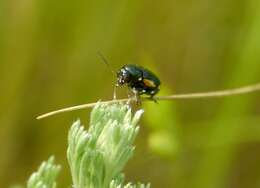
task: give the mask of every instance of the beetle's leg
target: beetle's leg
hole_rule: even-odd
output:
[[[131,93],[129,89],[127,89],[127,94],[128,98],[127,103],[129,105],[132,99],[132,97]]]
[[[130,89],[129,87],[127,90],[127,96],[128,98],[132,98],[133,97],[133,93]]]
[[[154,98],[154,95],[150,95],[149,100],[151,100],[156,103],[158,104],[158,100]]]
[[[113,96],[113,100],[116,100],[117,97],[116,92],[117,85],[115,84],[114,83]]]
[[[150,96],[149,99],[158,104],[158,101],[153,97],[158,93],[159,89],[155,89],[157,90],[154,90],[150,92]]]
[[[134,98],[134,102],[135,100],[136,104],[141,105],[141,101],[142,103],[140,96],[139,97],[139,93],[138,89],[134,88],[133,87]]]
[[[117,98],[117,88],[120,86],[117,81],[114,85],[113,96],[113,100],[116,100]]]

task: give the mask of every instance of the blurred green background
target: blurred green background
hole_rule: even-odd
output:
[[[149,68],[160,76],[162,83],[162,94],[198,92],[232,88],[259,82],[260,76],[260,0],[200,0],[196,1],[184,0],[163,0],[159,1],[143,0],[77,0],[73,1],[33,0],[0,0],[0,7],[0,139],[0,187],[23,183],[42,161],[54,154],[63,167],[59,180],[59,187],[69,187],[71,180],[66,159],[67,133],[72,122],[78,118],[88,124],[89,110],[62,114],[39,121],[35,120],[36,115],[59,108],[98,100],[112,99],[114,77],[97,55],[97,51],[102,51],[116,70],[126,63],[136,63]],[[125,169],[127,180],[149,182],[156,188],[251,188],[260,187],[260,127],[259,92],[243,96],[236,96],[219,99],[207,99],[183,100],[144,104],[145,113],[141,125],[141,131],[137,138],[135,155]],[[120,90],[120,96],[126,96],[126,88]]]

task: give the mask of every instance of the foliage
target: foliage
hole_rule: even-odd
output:
[[[133,117],[130,107],[127,105],[119,104],[105,105],[97,104],[92,111],[89,130],[85,131],[79,119],[73,123],[69,132],[68,143],[67,156],[72,175],[73,187],[78,188],[148,188],[150,184],[146,185],[140,183],[136,184],[128,183],[124,186],[124,175],[122,171],[128,160],[132,157],[134,149],[133,143],[139,129],[138,122],[144,110],[140,110],[135,113]],[[54,164],[54,157],[51,157],[47,162],[43,162],[37,172],[33,173],[28,182],[27,188],[55,188],[56,184],[55,180],[60,169],[60,166]]]
[[[56,183],[55,181],[58,174],[60,170],[60,166],[54,164],[54,156],[50,157],[48,161],[42,163],[38,170],[31,175],[27,183],[27,188],[54,188],[56,187]]]

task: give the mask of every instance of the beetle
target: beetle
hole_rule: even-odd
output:
[[[153,96],[158,93],[160,89],[159,88],[161,83],[160,80],[154,73],[147,69],[141,66],[133,64],[127,64],[117,71],[117,81],[116,86],[121,86],[126,84],[133,92],[136,96],[139,96],[145,94],[149,96],[153,100],[154,100]]]
[[[138,97],[141,95],[145,94],[151,97],[150,98],[150,99],[156,102],[154,98],[154,96],[160,91],[159,87],[161,83],[160,80],[154,73],[147,69],[141,66],[133,64],[127,64],[125,65],[116,72],[112,69],[109,63],[105,57],[101,52],[98,52],[98,54],[106,65],[108,66],[111,72],[117,76],[116,87],[125,85],[126,84],[133,92],[134,93],[137,100],[138,102]],[[116,92],[114,88],[114,100],[116,97]]]

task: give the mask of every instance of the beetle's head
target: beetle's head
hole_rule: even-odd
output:
[[[120,86],[121,86],[127,83],[129,83],[130,79],[130,74],[125,68],[121,68],[117,73],[117,84],[115,85]]]

